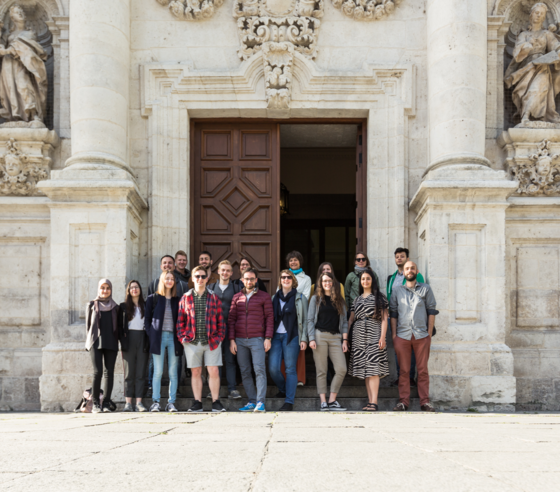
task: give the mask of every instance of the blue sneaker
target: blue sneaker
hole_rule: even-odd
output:
[[[255,410],[256,405],[254,403],[250,403],[250,401],[248,404],[243,407],[240,408],[239,411],[244,412],[251,412]]]
[[[263,402],[258,402],[255,408],[254,407],[254,412],[266,412],[265,405]]]

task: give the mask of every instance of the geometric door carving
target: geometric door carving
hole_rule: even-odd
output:
[[[239,277],[239,261],[242,256],[249,257],[259,272],[259,276],[265,283],[269,291],[274,290],[279,270],[279,244],[280,240],[279,215],[279,145],[277,124],[195,123],[194,132],[194,152],[192,194],[194,201],[193,233],[194,259],[203,250],[209,250],[213,256],[215,270],[220,261],[228,259],[234,267],[234,279]]]

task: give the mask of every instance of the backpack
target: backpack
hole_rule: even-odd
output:
[[[93,399],[92,388],[84,390],[82,399],[73,412],[92,413],[93,403]],[[100,390],[100,405],[102,408],[103,402],[103,390]]]

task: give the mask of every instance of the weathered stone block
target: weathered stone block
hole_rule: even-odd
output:
[[[19,349],[14,351],[12,365],[12,375],[21,377],[30,376],[40,377],[42,370],[42,356],[41,349]]]
[[[25,378],[24,395],[24,400],[26,404],[40,404],[39,378],[37,377],[35,378]]]
[[[24,401],[25,397],[25,378],[7,377],[3,378],[3,382],[2,401],[9,404]]]
[[[516,378],[512,377],[486,376],[474,376],[471,382],[473,404],[514,405],[516,401]]]
[[[433,402],[439,406],[461,408],[466,408],[470,402],[471,388],[471,379],[466,377],[448,376],[430,376],[430,397]]]
[[[6,376],[11,374],[11,365],[13,354],[13,350],[0,350],[0,376]]]

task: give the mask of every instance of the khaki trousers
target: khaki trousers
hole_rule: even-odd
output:
[[[342,338],[341,334],[333,334],[316,330],[315,333],[315,340],[317,347],[313,352],[316,369],[317,379],[317,388],[318,394],[327,394],[327,382],[328,358],[330,358],[333,364],[335,370],[335,374],[331,382],[331,393],[338,393],[347,372],[346,359],[342,350]]]

